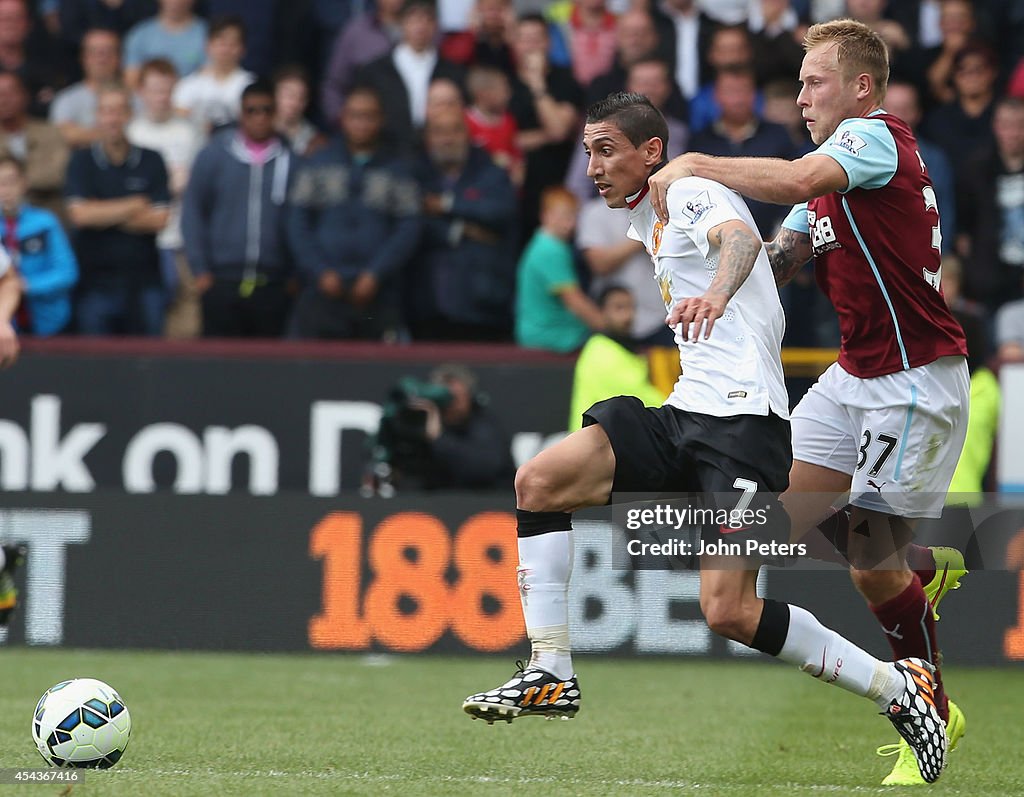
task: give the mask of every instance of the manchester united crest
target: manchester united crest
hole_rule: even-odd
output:
[[[664,228],[662,223],[659,219],[654,225],[652,239],[652,254],[657,255],[662,241],[662,237]]]

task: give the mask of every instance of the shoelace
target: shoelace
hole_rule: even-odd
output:
[[[521,674],[525,673],[526,669],[526,665],[523,660],[516,660],[515,662],[517,670],[517,674]]]
[[[901,750],[913,754],[912,750],[909,746],[904,747],[902,743],[893,743],[880,746],[876,749],[876,755],[883,757],[889,757],[901,753]],[[949,749],[948,753],[955,752],[955,749]]]

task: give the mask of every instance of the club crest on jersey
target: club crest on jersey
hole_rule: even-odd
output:
[[[833,140],[832,145],[846,150],[855,156],[859,156],[860,150],[864,148],[867,144],[865,140],[856,134],[848,130],[844,130],[838,139]]]
[[[684,216],[693,224],[698,223],[702,217],[716,206],[711,200],[708,191],[704,191],[692,199],[686,202],[682,211]]]
[[[662,241],[664,227],[661,221],[659,219],[654,226],[652,236],[652,255],[657,255]]]

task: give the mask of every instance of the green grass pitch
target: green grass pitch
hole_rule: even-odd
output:
[[[93,676],[112,683],[124,697],[133,715],[133,738],[121,763],[111,771],[86,773],[86,782],[73,787],[71,796],[362,795],[757,795],[898,794],[877,785],[892,760],[875,757],[875,746],[895,740],[895,733],[867,702],[775,663],[581,658],[578,663],[584,697],[582,712],[572,722],[531,719],[491,726],[463,715],[459,705],[465,694],[495,685],[513,673],[508,659],[478,658],[194,654],[11,649],[0,652],[0,767],[39,767],[42,763],[31,743],[29,722],[37,697],[52,684],[72,676]],[[967,715],[968,732],[940,782],[910,793],[979,797],[1024,794],[1024,670],[950,668],[945,679]],[[2,795],[58,795],[65,787],[52,785],[0,786]]]

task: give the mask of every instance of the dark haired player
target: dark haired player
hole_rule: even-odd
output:
[[[648,177],[663,163],[668,134],[664,118],[642,94],[614,94],[590,108],[582,141],[590,159],[588,172],[608,206],[630,208],[631,236],[642,241],[650,254],[680,352],[682,375],[662,408],[645,408],[637,398],[620,396],[594,405],[584,416],[584,428],[533,458],[516,473],[519,555],[518,582],[532,654],[529,664],[501,686],[467,697],[463,710],[490,722],[534,715],[572,717],[580,706],[580,686],[571,661],[567,593],[572,566],[571,511],[607,503],[614,492],[693,492],[736,495],[737,503],[754,495],[784,491],[792,458],[781,354],[784,320],[774,276],[755,224],[741,196],[710,180],[692,177],[675,182],[668,191],[668,223],[658,221],[648,195]],[[701,559],[701,608],[712,631],[796,665],[813,676],[873,700],[914,748],[925,779],[936,780],[945,764],[946,735],[934,705],[932,667],[917,659],[883,663],[820,623],[805,609],[756,596],[757,560],[706,556]]]

